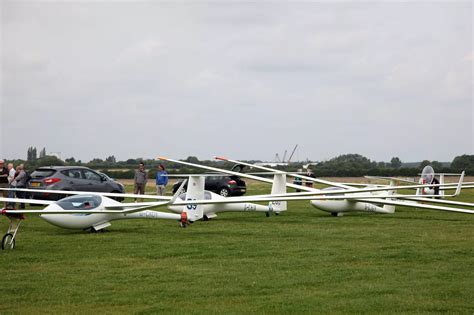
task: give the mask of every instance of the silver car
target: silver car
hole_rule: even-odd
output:
[[[73,191],[106,192],[113,193],[126,193],[123,185],[110,178],[106,175],[86,167],[74,166],[52,166],[50,167],[42,167],[37,169],[31,174],[31,178],[28,187],[32,189],[58,190]],[[66,196],[64,195],[45,193],[33,193],[31,198],[38,199],[58,200]],[[120,201],[124,198],[114,198]]]

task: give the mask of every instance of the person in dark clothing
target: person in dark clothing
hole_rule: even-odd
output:
[[[134,194],[145,194],[145,190],[148,179],[148,173],[145,169],[145,166],[143,162],[140,162],[138,168],[135,172],[134,181]],[[142,200],[143,199],[139,200],[142,201]]]
[[[293,181],[293,184],[302,186],[303,182],[301,177],[295,177]],[[296,189],[296,192],[301,192],[301,189]],[[302,172],[302,170],[300,169],[298,169],[298,173]]]
[[[315,176],[313,172],[311,171],[313,170],[308,169],[307,172],[306,176],[308,177],[315,178]],[[313,181],[307,180],[306,179],[305,184],[307,187],[311,187],[312,189],[313,185]]]
[[[9,172],[7,168],[5,166],[5,161],[2,159],[0,159],[0,188],[8,188],[9,185],[8,180]],[[8,197],[7,196],[7,192],[6,190],[2,190],[1,193],[4,198]],[[4,203],[4,207],[6,207],[8,203]]]
[[[429,188],[434,189],[434,195],[435,195],[439,196],[440,194],[440,187],[438,186],[434,186]],[[440,183],[438,179],[434,176],[433,177],[433,178],[430,184],[432,184],[436,185]],[[438,197],[435,199],[440,199],[440,197]]]

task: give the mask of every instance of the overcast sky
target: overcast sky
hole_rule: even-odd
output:
[[[192,155],[204,160],[219,155],[242,159],[270,160],[299,143],[296,159],[322,160],[344,153],[359,153],[373,160],[386,161],[397,155],[404,161],[434,160],[450,161],[457,155],[474,153],[473,64],[472,2],[297,2],[170,3],[95,1],[60,2],[56,1],[1,1],[1,105],[0,158],[25,158],[28,146],[46,147],[47,152],[60,152],[63,158],[74,157],[83,161],[115,155],[119,159],[162,156],[182,158]]]

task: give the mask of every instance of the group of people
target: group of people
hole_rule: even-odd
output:
[[[134,179],[134,194],[144,194],[146,185],[148,181],[148,172],[145,168],[145,164],[141,161],[138,168],[135,172]],[[155,178],[157,195],[164,196],[166,192],[166,187],[168,183],[168,174],[163,164],[159,164],[157,167],[156,177]]]
[[[13,164],[9,163],[5,167],[5,161],[0,158],[0,188],[27,188],[27,184],[29,179],[29,176],[22,163],[15,168]],[[145,187],[148,181],[148,172],[145,168],[145,164],[141,161],[138,168],[135,172],[134,181],[134,194],[145,194]],[[163,164],[159,164],[157,167],[156,178],[155,177],[157,195],[164,196],[166,192],[166,187],[168,183],[168,174]],[[20,191],[10,191],[2,190],[0,194],[4,197],[13,198],[24,198],[24,192]],[[13,208],[16,204],[9,202],[5,202],[3,206]],[[22,202],[19,207],[24,210],[25,206]]]
[[[313,186],[313,182],[309,180],[302,181],[304,180],[300,177],[295,177],[293,183],[293,184],[302,186],[303,184],[308,187],[312,188]],[[315,175],[311,169],[307,169],[305,176],[313,178],[315,178]],[[298,173],[302,173],[302,170],[300,169],[299,168]],[[301,190],[300,189],[296,189],[297,192],[301,192]]]
[[[14,164],[10,163],[5,167],[5,161],[2,159],[0,159],[0,188],[26,188],[28,180],[28,175],[24,168],[23,164],[18,165],[15,169]],[[18,191],[15,192],[2,190],[3,197],[14,198],[24,198],[24,192]],[[4,207],[15,207],[15,203],[8,203],[4,203]],[[19,208],[24,209],[25,205],[21,203]]]

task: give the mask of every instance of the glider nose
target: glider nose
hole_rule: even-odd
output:
[[[40,214],[39,216],[44,220],[51,224],[56,225],[58,224],[57,219],[58,219],[58,215],[50,214]],[[51,204],[44,208],[44,210],[63,210],[59,205],[55,204]]]
[[[47,210],[60,211],[64,209],[60,207],[60,206],[55,203],[51,204],[44,208],[43,210]],[[44,218],[45,217],[49,217],[52,215],[44,214],[40,214],[40,216]]]

